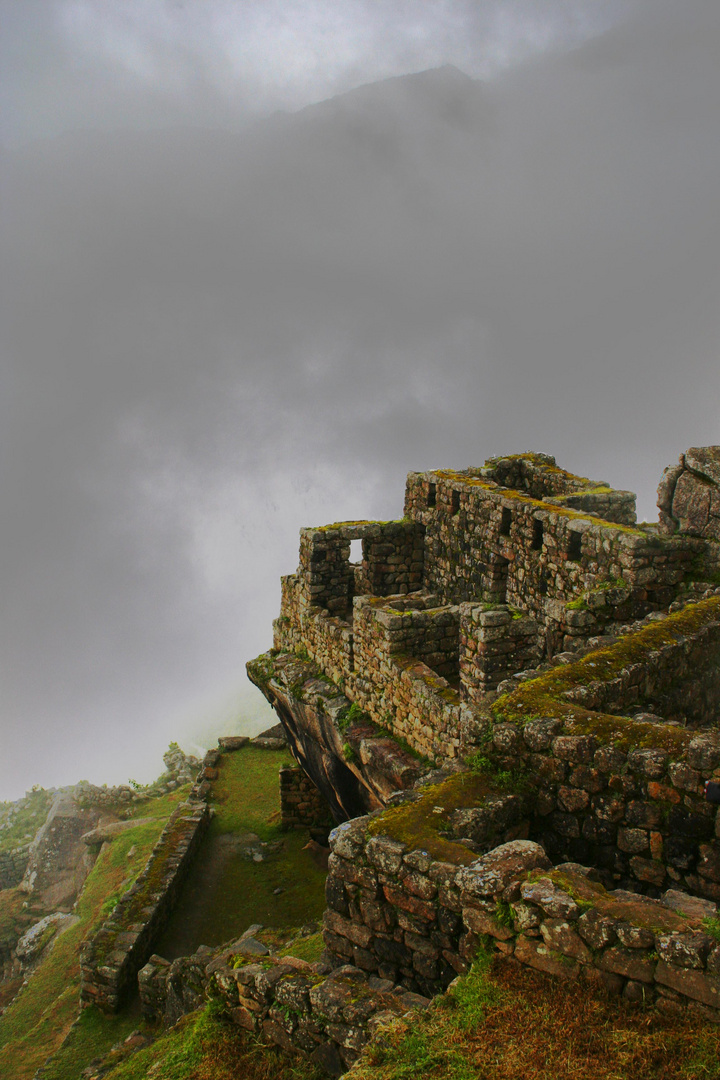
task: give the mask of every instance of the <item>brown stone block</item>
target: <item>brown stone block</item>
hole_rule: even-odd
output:
[[[681,796],[674,787],[654,781],[648,781],[648,795],[651,799],[678,804],[681,800]]]
[[[602,970],[623,976],[637,981],[649,983],[653,981],[655,968],[655,963],[648,958],[649,954],[636,949],[627,949],[617,946],[607,949],[597,961],[597,966]]]
[[[656,981],[673,989],[684,995],[711,1007],[716,1009],[720,1008],[720,977],[687,968],[677,968],[661,959],[657,965],[655,976]]]
[[[540,927],[543,939],[548,948],[585,963],[591,962],[592,954],[582,939],[570,926],[566,921],[559,919],[546,919]]]
[[[403,910],[411,913],[429,921],[434,921],[436,913],[434,905],[419,898],[405,893],[402,889],[389,885],[383,885],[383,892],[389,903]]]
[[[635,856],[630,859],[630,867],[635,877],[642,881],[659,886],[663,884],[666,876],[666,869],[663,863],[642,858],[639,856]]]
[[[581,966],[575,961],[569,960],[559,955],[553,955],[550,949],[542,942],[521,935],[517,940],[514,953],[515,958],[520,962],[539,970],[558,976],[565,979],[577,977]]]
[[[243,1006],[239,1006],[229,1010],[230,1017],[233,1023],[242,1028],[249,1031],[254,1031],[257,1027],[258,1019],[250,1010]]]
[[[509,940],[515,936],[513,928],[501,924],[495,916],[488,912],[474,908],[463,908],[462,914],[465,925],[473,932],[479,934],[487,934],[499,940]]]

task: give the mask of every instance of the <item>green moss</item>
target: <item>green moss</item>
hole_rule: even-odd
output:
[[[421,789],[421,794],[415,801],[385,810],[383,814],[371,821],[368,829],[369,835],[387,835],[406,844],[409,848],[427,851],[433,859],[466,866],[477,858],[476,854],[464,845],[446,838],[442,833],[448,830],[452,813],[457,810],[478,806],[486,796],[498,793],[498,789],[488,776],[467,772],[457,774],[438,784]]]
[[[666,725],[647,724],[625,717],[589,710],[567,700],[564,693],[595,682],[609,681],[617,677],[631,664],[648,662],[653,654],[666,645],[678,642],[720,619],[720,597],[713,597],[687,607],[682,611],[650,624],[610,646],[592,652],[570,664],[556,668],[520,685],[510,693],[501,696],[493,705],[493,712],[497,719],[525,723],[537,717],[550,716],[565,719],[566,731],[575,734],[595,734],[602,743],[614,742],[624,751],[636,747],[656,747],[681,755],[694,735],[691,731]]]
[[[616,897],[599,883],[590,880],[582,875],[552,869],[548,871],[533,870],[528,876],[528,881],[551,880],[572,897],[581,909],[594,908],[601,913],[659,933],[685,932],[698,927],[700,921],[659,905],[651,907],[640,898],[636,901]]]
[[[279,956],[291,956],[312,963],[320,960],[325,946],[322,930],[317,933],[303,937],[297,937],[281,950]]]

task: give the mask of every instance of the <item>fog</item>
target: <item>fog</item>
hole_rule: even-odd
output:
[[[492,454],[533,449],[555,454],[561,466],[638,492],[640,515],[654,520],[654,490],[664,467],[689,445],[718,443],[719,336],[720,12],[714,4],[426,4],[419,11],[382,3],[299,6],[277,27],[261,4],[252,26],[235,22],[232,4],[98,3],[3,7],[16,56],[5,83],[2,207],[1,637],[0,798],[16,797],[30,785],[151,779],[169,739],[205,746],[217,734],[273,722],[244,678],[244,662],[270,646],[281,575],[296,568],[299,527],[347,518],[400,516],[407,470],[477,464]],[[20,78],[21,59],[34,48],[37,68]]]

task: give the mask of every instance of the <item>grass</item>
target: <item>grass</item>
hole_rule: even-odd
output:
[[[143,867],[164,825],[164,817],[127,830],[101,851],[78,899],[76,910],[79,921],[56,938],[54,944],[0,1020],[0,1076],[9,1080],[29,1080],[50,1055],[59,1048],[78,1013],[80,973],[77,955],[80,944],[98,929],[104,918],[103,909],[107,898],[128,888]]]
[[[143,1080],[150,1076],[155,1080],[278,1080],[324,1080],[324,1075],[308,1062],[299,1057],[292,1057],[275,1047],[263,1045],[256,1037],[240,1030],[226,1021],[214,1005],[210,1005],[181,1019],[176,1026],[163,1034],[150,1046],[137,1052],[103,1075],[110,1080]]]
[[[15,803],[0,803],[0,852],[11,850],[28,844],[33,838],[38,829],[44,822],[54,796],[49,792],[41,788],[36,788],[26,794],[25,798]],[[19,807],[16,813],[11,812],[14,807]]]
[[[396,1022],[369,1048],[360,1066],[353,1073],[354,1080],[403,1080],[420,1075],[429,1080],[575,1080],[579,1077],[595,1080],[714,1080],[720,1077],[720,1031],[693,1014],[669,1019],[653,1010],[632,1006],[575,984],[561,984],[554,978],[483,953],[465,978],[429,1011],[408,1021]]]
[[[182,892],[166,933],[156,946],[156,951],[169,959],[193,952],[201,944],[213,947],[236,938],[252,923],[289,929],[320,919],[325,906],[324,891],[325,874],[315,866],[309,852],[303,850],[308,838],[304,831],[282,832],[279,821],[279,769],[287,759],[287,750],[273,751],[247,745],[233,753],[222,757],[219,764],[219,777],[213,784],[215,816]],[[267,843],[282,845],[277,852],[270,852],[262,863],[249,861],[231,847],[234,838],[251,832]]]
[[[134,1031],[144,1027],[137,1009],[112,1016],[105,1015],[92,1006],[83,1010],[70,1032],[65,1042],[52,1059],[43,1074],[43,1080],[76,1080],[90,1061],[105,1057],[116,1044],[120,1043]]]

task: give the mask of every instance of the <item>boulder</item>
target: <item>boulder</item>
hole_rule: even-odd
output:
[[[661,529],[667,536],[678,532],[720,543],[720,446],[694,447],[680,455],[679,464],[666,469],[659,485],[657,499]]]

